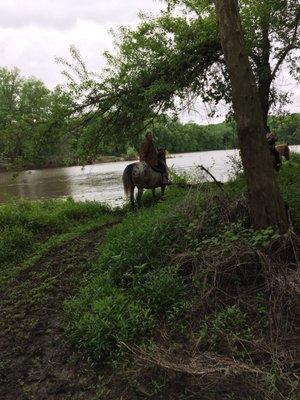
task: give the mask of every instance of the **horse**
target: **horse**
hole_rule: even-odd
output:
[[[151,167],[148,163],[144,161],[139,162],[131,163],[124,170],[122,178],[123,182],[124,190],[126,198],[130,195],[130,200],[132,208],[134,208],[134,190],[136,186],[138,188],[137,201],[139,208],[141,205],[141,200],[143,193],[143,189],[152,189],[152,194],[155,199],[155,188],[161,187],[161,197],[163,198],[165,190],[165,185],[162,184],[162,180],[163,180],[161,172],[157,171]],[[166,154],[165,149],[158,149],[158,158],[166,164]]]
[[[282,157],[285,157],[286,160],[289,160],[290,156],[290,154],[289,143],[284,144],[276,145],[276,149],[279,153],[280,159],[282,162]]]

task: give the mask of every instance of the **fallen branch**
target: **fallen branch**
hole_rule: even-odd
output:
[[[245,373],[249,373],[257,375],[265,375],[268,373],[263,370],[247,364],[246,363],[242,363],[224,356],[220,356],[216,354],[205,352],[197,356],[191,357],[184,362],[183,360],[179,361],[171,360],[167,359],[169,358],[162,349],[157,348],[157,352],[152,354],[138,347],[130,347],[126,345],[127,349],[131,351],[136,357],[142,361],[164,369],[196,376],[205,376],[213,374],[233,374],[235,375]]]
[[[214,181],[220,189],[224,192],[223,183],[219,181],[213,176],[211,172],[206,169],[203,165],[199,165],[197,166],[201,168],[200,169],[206,172]]]

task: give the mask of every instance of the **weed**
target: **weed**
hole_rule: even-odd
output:
[[[158,314],[167,310],[178,304],[184,292],[185,286],[182,278],[178,273],[178,268],[175,266],[167,266],[162,268],[155,272],[148,272],[145,275],[141,269],[137,268],[133,272],[133,276],[132,289],[135,297],[150,308],[154,314]]]
[[[203,323],[199,333],[199,339],[198,343],[206,344],[211,350],[222,351],[226,348],[232,349],[240,339],[249,340],[252,335],[251,329],[248,325],[246,316],[237,305],[231,305],[221,310],[206,318]]]
[[[128,344],[134,343],[138,337],[143,338],[150,332],[153,325],[153,320],[148,308],[143,307],[113,286],[110,281],[108,275],[96,277],[92,284],[82,289],[78,298],[66,302],[66,309],[72,319],[68,328],[69,337],[81,347],[91,351],[100,358],[106,358],[119,353],[122,349],[123,343]]]
[[[240,246],[249,246],[255,249],[258,248],[267,248],[270,244],[271,240],[278,238],[279,236],[272,227],[259,230],[255,230],[251,228],[245,228],[241,222],[226,224],[223,228],[218,228],[216,227],[203,237],[198,239],[192,236],[193,235],[188,236],[189,240],[189,247],[194,248],[196,252],[201,252],[205,250],[209,250],[211,248],[218,248],[227,249],[233,247],[231,246],[237,244]]]

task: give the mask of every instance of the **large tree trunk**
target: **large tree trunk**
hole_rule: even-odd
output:
[[[268,116],[270,105],[269,95],[270,93],[270,88],[272,79],[267,77],[261,78],[259,78],[258,85],[259,95],[262,113],[264,127],[266,130],[267,124]]]
[[[267,126],[267,122],[270,104],[269,95],[270,97],[270,88],[272,81],[270,62],[270,55],[271,49],[269,37],[269,22],[266,26],[262,27],[262,44],[261,42],[262,53],[260,59],[257,66],[259,79],[258,80],[258,88],[260,101],[262,112],[264,127],[265,129]]]
[[[219,24],[221,42],[231,82],[233,103],[237,125],[239,145],[246,179],[251,220],[254,227],[259,229],[269,226],[277,227],[281,233],[286,232],[288,228],[288,223],[284,205],[272,165],[270,153],[266,142],[264,124],[258,90],[255,81],[245,49],[239,15],[237,0],[215,0],[216,11]]]

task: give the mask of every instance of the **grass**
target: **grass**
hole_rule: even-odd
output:
[[[293,349],[283,338],[294,336],[294,295],[293,288],[295,265],[294,254],[298,251],[296,235],[290,233],[282,238],[271,228],[258,231],[252,230],[245,222],[242,205],[238,200],[245,189],[244,177],[240,175],[223,186],[229,197],[224,196],[214,185],[205,184],[187,189],[184,177],[176,177],[177,186],[169,187],[165,202],[154,203],[149,194],[144,197],[144,207],[137,212],[131,212],[127,209],[113,210],[96,202],[76,203],[72,201],[20,202],[0,206],[0,287],[9,289],[16,281],[18,285],[10,304],[12,313],[23,304],[44,304],[47,300],[46,293],[52,293],[62,279],[76,275],[78,290],[65,300],[64,307],[68,320],[65,330],[66,339],[97,365],[106,365],[99,390],[107,400],[120,398],[134,400],[146,397],[153,399],[258,399],[295,398],[292,363]],[[300,233],[300,155],[292,155],[291,160],[285,163],[279,175],[279,180],[283,196],[288,203],[296,234]],[[122,218],[122,222],[109,229],[104,243],[93,249],[93,258],[88,253],[91,238],[87,239],[85,234]],[[37,282],[28,290],[16,277],[35,264],[31,279]],[[78,251],[78,247],[85,239],[88,244],[81,255]],[[86,275],[74,273],[79,264]],[[19,293],[24,293],[24,298],[18,299]]]
[[[183,279],[179,276],[177,267],[168,264],[167,259],[173,255],[170,251],[174,238],[172,231],[175,223],[180,224],[179,216],[175,212],[169,221],[168,212],[175,207],[183,199],[184,189],[173,188],[167,200],[152,207],[140,210],[138,214],[134,213],[128,215],[123,222],[109,231],[105,245],[101,249],[101,255],[93,267],[93,271],[82,287],[79,295],[66,303],[66,308],[71,318],[68,330],[69,337],[81,347],[86,349],[97,358],[112,358],[115,353],[120,353],[120,344],[124,342],[132,344],[138,342],[140,337],[143,341],[153,330],[155,317],[180,305],[185,287]]]
[[[66,315],[63,309],[64,299],[74,295],[96,256],[95,246],[104,240],[105,234],[109,226],[120,222],[126,210],[114,210],[97,203],[77,203],[69,201],[23,202],[10,203],[0,207],[1,221],[2,225],[0,235],[2,243],[0,278],[1,289],[0,294],[1,309],[0,314],[0,351],[4,374],[0,372],[0,398],[21,398],[25,397],[37,398],[54,396],[66,380],[69,388],[76,393],[82,392],[82,386],[92,387],[96,381],[90,365],[86,362],[67,345],[62,328],[66,322]],[[68,373],[67,378],[61,376],[62,367]],[[10,241],[5,239],[10,236]]]
[[[225,214],[223,196],[211,185],[202,185],[188,191],[175,187],[168,191],[167,201],[126,216],[121,224],[111,229],[90,274],[82,285],[79,294],[64,304],[70,318],[67,333],[70,340],[96,360],[107,361],[121,371],[130,348],[150,349],[146,358],[158,366],[162,364],[161,355],[153,356],[154,349],[162,346],[171,347],[179,340],[178,346],[184,346],[183,354],[187,351],[214,351],[221,362],[229,363],[227,357],[232,357],[232,365],[227,370],[244,368],[241,363],[247,362],[249,370],[257,370],[249,353],[249,345],[258,337],[265,342],[271,326],[268,317],[268,293],[257,291],[258,283],[252,287],[252,281],[269,279],[263,272],[263,261],[259,258],[262,253],[267,260],[274,242],[278,248],[282,239],[272,228],[256,231],[244,225],[243,219],[230,220]],[[285,163],[279,178],[281,189],[285,200],[289,203],[295,229],[299,234],[300,178],[300,157],[294,154],[290,161]],[[224,189],[229,195],[233,204],[235,200],[245,189],[244,178],[240,175],[237,179],[224,185]],[[256,380],[257,388],[245,394],[243,398],[266,396],[264,385]],[[271,257],[269,262],[274,262],[274,272],[283,264],[294,265],[292,261],[274,261]],[[243,290],[248,291],[251,286],[254,294],[243,300]],[[276,357],[266,352],[259,361],[254,362],[258,366],[263,359]],[[170,387],[166,382],[161,386],[170,391],[175,384],[171,379]],[[265,362],[266,376],[270,376],[271,366]],[[168,341],[161,339],[161,330],[167,332]],[[175,372],[176,357],[173,353],[173,366]],[[234,264],[221,264],[227,259]],[[249,268],[253,269],[246,273],[242,268]],[[234,293],[240,286],[242,293]],[[238,384],[232,396],[237,395]],[[179,179],[180,186],[184,186],[183,181]],[[286,326],[291,323],[285,320]]]
[[[112,210],[107,206],[95,202],[77,203],[70,199],[66,201],[55,200],[31,202],[26,200],[14,202],[10,202],[0,206],[0,288],[5,286],[25,267],[35,260],[52,247],[83,233],[86,231],[111,221],[122,214],[121,210]]]

